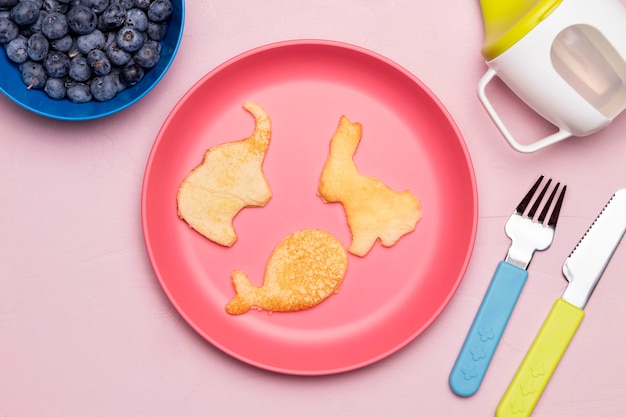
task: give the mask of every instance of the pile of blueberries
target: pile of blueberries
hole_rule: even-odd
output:
[[[161,53],[161,40],[165,38],[172,13],[172,4],[170,0],[0,0],[0,42],[4,47],[8,58],[18,66],[27,89],[43,89],[49,97],[60,100],[66,98],[77,103],[111,100],[117,93],[140,82],[146,73],[158,63]]]

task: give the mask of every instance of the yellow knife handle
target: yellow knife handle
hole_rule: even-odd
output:
[[[549,314],[497,408],[496,417],[519,417],[530,416],[535,406],[580,324],[584,316],[584,311],[562,299],[558,299],[554,304]]]

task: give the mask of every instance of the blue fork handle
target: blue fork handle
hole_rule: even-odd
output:
[[[528,271],[501,260],[496,270],[452,370],[449,379],[449,386],[455,394],[464,397],[470,396],[477,392],[482,382],[491,360],[528,276]]]

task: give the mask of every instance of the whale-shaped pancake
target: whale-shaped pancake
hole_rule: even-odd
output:
[[[291,234],[281,241],[272,252],[265,269],[264,281],[261,287],[254,287],[243,271],[233,271],[231,275],[236,294],[225,308],[227,313],[235,315],[244,313],[251,308],[277,312],[296,311],[310,308],[320,303],[337,291],[346,273],[348,262],[348,255],[342,243],[330,233],[317,229],[305,229]]]
[[[271,133],[271,124],[269,116],[259,104],[247,100],[242,106],[255,117],[255,128],[253,134],[248,138],[215,146],[207,150],[201,163],[186,176],[179,187],[177,199],[179,217],[189,224],[189,226],[216,243],[228,247],[232,246],[237,238],[233,225],[233,219],[244,207],[263,206],[272,198],[272,192],[262,170],[262,165],[269,145]]]

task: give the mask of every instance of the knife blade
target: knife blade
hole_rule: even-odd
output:
[[[600,215],[566,260],[563,266],[563,273],[569,283],[562,297],[566,301],[582,309],[584,308],[597,283],[624,234],[626,227],[626,189],[616,192]]]
[[[514,416],[519,417],[530,416],[534,408],[578,328],[584,316],[584,309],[599,280],[626,231],[626,189],[621,189],[614,194],[563,264],[563,273],[569,283],[562,297],[556,300],[550,312],[498,406],[496,413],[498,417]]]

